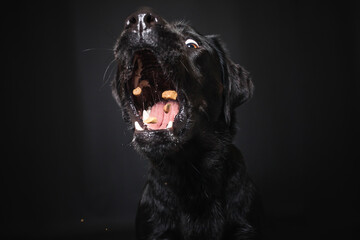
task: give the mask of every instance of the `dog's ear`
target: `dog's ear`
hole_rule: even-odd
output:
[[[252,97],[254,86],[252,82],[248,72],[242,67],[238,64],[236,64],[230,59],[228,54],[224,46],[218,36],[206,36],[211,40],[216,51],[219,57],[222,70],[222,82],[224,89],[223,95],[224,99],[224,112],[226,123],[230,125],[231,121],[231,116],[234,109],[238,106],[242,104]]]

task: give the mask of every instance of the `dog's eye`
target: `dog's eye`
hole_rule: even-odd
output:
[[[187,47],[191,48],[195,48],[195,49],[199,48],[199,46],[197,42],[192,39],[187,39],[185,42],[185,43],[187,46]]]

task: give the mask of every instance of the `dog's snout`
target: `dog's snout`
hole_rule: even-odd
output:
[[[144,31],[149,30],[156,25],[159,24],[159,25],[164,24],[164,20],[160,17],[149,11],[141,11],[133,14],[127,19],[125,25],[125,29],[130,29],[137,33],[141,36]]]

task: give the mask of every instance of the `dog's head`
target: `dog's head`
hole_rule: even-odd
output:
[[[122,109],[124,118],[131,126],[134,133],[133,142],[137,150],[152,158],[161,158],[169,154],[176,153],[184,144],[204,131],[227,131],[233,128],[234,120],[234,109],[252,96],[253,85],[248,73],[239,65],[230,60],[222,44],[217,36],[205,36],[200,34],[187,24],[183,22],[169,23],[148,9],[141,9],[127,18],[124,29],[115,45],[114,51],[118,64],[118,70],[115,78],[112,83],[113,94]]]

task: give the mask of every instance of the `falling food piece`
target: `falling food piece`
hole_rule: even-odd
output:
[[[153,124],[157,123],[157,118],[155,117],[148,117],[145,121],[144,119],[144,123],[147,124]]]
[[[167,100],[169,99],[176,100],[177,96],[177,92],[173,90],[166,90],[168,91],[164,91],[162,94],[162,98]]]
[[[143,80],[139,83],[138,87],[136,87],[133,91],[133,95],[138,96],[142,93],[142,89],[145,87],[150,87],[150,85],[148,81],[147,80]]]
[[[83,217],[80,221],[82,224],[84,221]]]
[[[150,87],[150,85],[148,81],[146,80],[142,80],[139,84],[139,86],[141,89],[145,87]]]
[[[163,109],[165,113],[168,113],[170,111],[171,105],[170,103],[167,103],[164,107]]]
[[[138,96],[141,94],[142,90],[140,87],[138,87],[133,90],[133,95]]]

